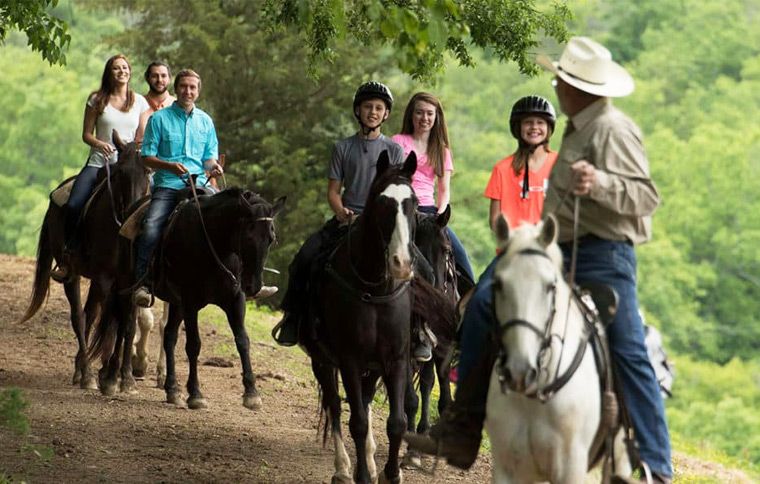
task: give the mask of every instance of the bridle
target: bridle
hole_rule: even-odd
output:
[[[555,337],[559,339],[561,347],[554,378],[549,384],[543,387],[537,386],[535,390],[523,394],[528,398],[536,399],[544,403],[550,400],[571,378],[579,366],[582,360],[592,332],[585,326],[573,359],[568,368],[560,375],[560,367],[565,348],[565,338],[568,325],[570,310],[566,311],[564,330],[562,336],[551,333],[556,318],[558,277],[556,275],[551,288],[551,306],[543,330],[531,322],[521,319],[512,319],[499,323],[496,335],[497,341],[501,341],[504,334],[511,329],[524,328],[534,333],[539,338],[540,346],[537,358],[537,368],[542,372],[549,372],[549,368],[544,368],[543,363]],[[504,346],[500,344],[496,367],[497,374],[503,394],[507,391],[507,376],[505,370],[505,364],[507,356]],[[517,255],[538,256],[550,259],[549,255],[544,251],[533,248],[527,248],[512,254]],[[570,291],[568,298],[568,310],[574,293]],[[494,302],[492,306],[494,313],[494,319],[498,321]]]

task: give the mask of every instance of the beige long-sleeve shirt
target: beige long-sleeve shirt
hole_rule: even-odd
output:
[[[651,216],[659,203],[659,195],[649,173],[649,164],[643,147],[640,129],[621,111],[614,107],[608,98],[601,98],[571,118],[572,128],[563,139],[557,161],[550,176],[548,193],[544,206],[544,216],[553,211],[560,223],[559,242],[567,242],[573,239],[573,211],[574,197],[571,193],[565,196],[568,190],[572,190],[572,177],[571,164],[583,158],[595,166],[597,180],[589,195],[581,197],[578,237],[591,234],[605,239],[627,241],[637,245],[651,239]]]

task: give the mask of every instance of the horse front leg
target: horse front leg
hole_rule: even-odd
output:
[[[83,314],[81,306],[80,285],[80,277],[77,276],[71,280],[64,283],[64,291],[70,306],[70,322],[77,341],[78,347],[74,363],[74,371],[72,379],[72,384],[81,386],[83,381],[86,368],[89,366],[89,359],[87,355],[87,341],[85,331]]]
[[[255,385],[255,376],[252,370],[250,355],[250,342],[246,331],[244,322],[245,314],[245,296],[241,291],[230,306],[225,309],[230,327],[233,333],[236,345],[239,355],[243,372],[243,383],[244,387],[243,404],[246,408],[253,410],[257,410],[262,407],[262,402]]]
[[[101,284],[91,281],[86,302],[84,308],[85,327],[84,330],[84,341],[89,342],[92,329],[100,317],[106,297],[107,292]],[[80,383],[80,388],[87,389],[98,389],[97,380],[91,369],[90,357],[86,357],[83,362],[82,373],[82,379]],[[105,355],[102,362],[105,365]]]
[[[140,336],[136,344],[134,345],[131,357],[133,370],[133,375],[136,379],[141,380],[145,377],[149,363],[148,352],[149,337],[154,324],[154,318],[152,312],[149,308],[143,308],[137,308],[137,322],[140,332]]]
[[[435,381],[434,361],[428,361],[423,364],[420,370],[420,382],[421,408],[421,414],[419,422],[416,429],[417,433],[422,434],[427,433],[430,427],[429,421],[430,419],[430,400]]]
[[[162,313],[159,325],[160,351],[156,369],[156,374],[157,388],[163,388],[166,378],[166,354],[164,348],[164,342],[165,328],[166,328],[169,316],[169,310],[170,306],[168,302],[164,301]]]
[[[365,442],[367,467],[372,482],[376,482],[378,476],[375,458],[375,454],[377,447],[373,432],[373,428],[372,409],[371,405],[375,395],[378,381],[380,377],[379,372],[371,372],[362,379],[362,398],[364,407],[367,413],[368,430]]]
[[[166,393],[166,402],[176,405],[180,403],[181,397],[177,383],[175,363],[175,348],[178,336],[178,332],[179,326],[182,320],[182,312],[179,306],[171,304],[169,308],[169,312],[163,340],[163,347],[166,357],[166,376],[164,384],[164,389]]]
[[[439,415],[443,415],[445,410],[452,402],[450,372],[451,370],[450,365],[444,363],[449,360],[447,358],[440,359],[434,359],[435,363],[435,369],[439,386],[439,398],[437,407],[438,409]]]
[[[200,390],[198,375],[198,358],[201,348],[201,342],[198,325],[198,310],[185,308],[183,311],[185,323],[186,335],[186,352],[188,359],[189,370],[187,384],[188,397],[187,402],[188,409],[200,409],[207,408],[208,405]]]
[[[406,427],[406,421],[403,409],[404,401],[404,392],[406,384],[408,371],[408,358],[404,358],[387,364],[385,373],[383,377],[388,394],[388,400],[390,408],[390,413],[386,425],[386,431],[389,439],[388,460],[379,480],[380,483],[402,484],[403,476],[399,464],[399,452],[404,431]]]
[[[419,398],[414,386],[412,365],[409,366],[405,395],[405,413],[407,425],[405,430],[411,433],[415,432],[415,425],[416,417],[419,406]],[[422,463],[421,458],[421,454],[417,451],[408,447],[402,460],[401,467],[411,469],[416,469],[420,468]]]
[[[121,363],[121,378],[120,391],[130,394],[137,394],[137,386],[133,375],[132,360],[133,345],[136,328],[136,306],[133,302],[131,292],[117,297],[117,309],[116,314],[120,331],[123,327],[123,343]]]
[[[361,373],[358,367],[353,361],[341,367],[341,374],[346,395],[350,408],[351,413],[349,421],[349,429],[355,444],[356,452],[356,467],[354,479],[357,484],[367,484],[372,482],[367,463],[367,456],[366,452],[367,436],[369,428],[367,412],[363,400],[363,394]]]

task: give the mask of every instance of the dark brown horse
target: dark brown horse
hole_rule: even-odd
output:
[[[148,173],[140,160],[138,148],[135,143],[124,144],[114,130],[113,140],[119,154],[117,163],[110,166],[110,179],[91,198],[79,224],[81,242],[71,261],[71,276],[63,285],[71,310],[71,322],[79,347],[75,360],[73,382],[84,388],[96,389],[97,385],[87,355],[87,342],[92,324],[99,316],[105,296],[110,290],[118,269],[118,247],[120,222],[124,220],[128,207],[147,193],[149,182]],[[20,321],[26,321],[35,315],[45,300],[49,289],[51,267],[54,260],[61,261],[64,244],[64,209],[51,201],[42,224],[38,245],[36,267],[30,303]],[[91,280],[85,308],[81,307],[80,290],[81,275]],[[134,388],[134,381],[131,377],[123,383],[125,391]],[[104,168],[101,175],[105,178],[109,173]]]
[[[411,178],[416,168],[416,158],[413,153],[400,168],[391,166],[385,152],[377,161],[377,173],[370,190],[364,212],[329,258],[318,296],[318,325],[315,339],[311,339],[310,332],[302,332],[301,341],[312,358],[312,368],[322,391],[322,408],[327,417],[324,439],[328,438],[328,428],[335,447],[335,471],[332,482],[352,482],[351,467],[341,433],[340,421],[341,405],[338,388],[338,372],[341,377],[351,411],[349,426],[355,444],[357,457],[354,479],[358,483],[372,482],[378,475],[374,460],[375,444],[371,428],[371,403],[379,378],[385,383],[390,411],[386,428],[389,440],[388,459],[383,472],[379,474],[380,482],[401,482],[398,454],[405,426],[404,397],[409,368],[410,321],[413,308],[418,302],[430,309],[436,306],[435,291],[431,286],[414,278],[412,257],[415,230],[417,201],[411,186]]]
[[[409,379],[406,390],[405,407],[408,432],[426,433],[430,427],[430,399],[437,376],[440,393],[437,405],[439,416],[452,400],[450,385],[450,355],[456,335],[456,328],[452,319],[451,324],[434,326],[434,333],[437,343],[433,351],[433,359],[423,363],[413,363],[413,369],[419,372],[419,398],[414,386],[413,379]],[[418,214],[418,219],[415,243],[431,267],[433,279],[430,283],[441,292],[446,303],[439,308],[437,314],[445,313],[454,314],[458,297],[457,288],[457,273],[450,239],[448,235],[447,228],[452,210],[448,206],[445,211],[439,214]],[[404,459],[404,465],[413,468],[420,466],[420,453],[408,449]],[[415,426],[417,410],[421,410],[419,423]]]
[[[225,312],[240,356],[245,390],[242,403],[248,408],[257,409],[262,404],[256,388],[249,353],[249,341],[244,324],[246,299],[255,296],[262,287],[262,273],[269,248],[275,240],[274,218],[284,206],[284,196],[271,204],[254,193],[236,188],[231,188],[211,196],[201,196],[195,201],[189,200],[180,205],[169,222],[156,256],[154,267],[156,296],[170,303],[168,320],[164,335],[167,374],[164,386],[168,402],[178,404],[181,399],[176,377],[174,352],[180,324],[184,318],[187,342],[186,348],[190,369],[187,384],[188,408],[205,408],[207,404],[200,390],[197,372],[197,361],[201,346],[198,324],[198,312],[209,304],[217,305]],[[101,375],[101,389],[115,387],[120,367],[122,379],[130,374],[129,361],[134,324],[134,304],[130,290],[134,284],[130,258],[122,258],[122,276],[117,283],[117,290],[112,291],[107,310],[98,326],[92,346],[92,353],[108,357],[108,363]]]

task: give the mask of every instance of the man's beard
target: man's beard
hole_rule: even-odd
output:
[[[164,87],[163,90],[159,91],[155,89],[152,85],[149,84],[149,92],[150,94],[155,96],[162,95],[167,92],[168,86]]]

